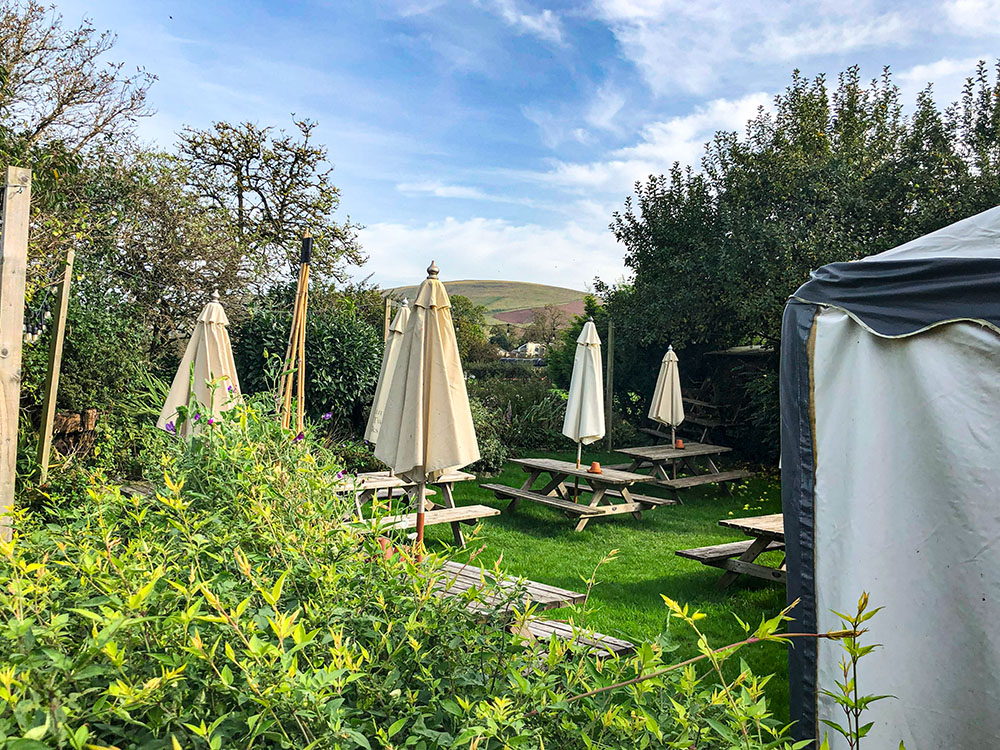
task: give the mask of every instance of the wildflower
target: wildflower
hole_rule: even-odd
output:
[[[165,425],[165,429],[168,433],[172,434],[176,434],[176,428],[174,422],[170,421]]]
[[[207,424],[209,425],[213,425],[215,424],[215,420],[214,418],[210,418],[207,420]]]
[[[333,412],[329,411],[325,413],[320,417],[324,420],[330,420],[332,417],[332,413]]]
[[[292,442],[299,442],[303,440],[304,438],[304,434],[303,432],[299,432],[295,437]]]
[[[338,471],[336,477],[338,479],[342,479],[344,476],[344,472],[342,471]]]
[[[200,413],[196,412],[193,417],[193,421],[195,422],[199,421],[201,417]]]
[[[231,384],[227,386],[227,392],[231,394],[233,391],[233,384],[232,386]]]

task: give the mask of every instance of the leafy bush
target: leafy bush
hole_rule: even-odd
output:
[[[495,359],[491,361],[463,362],[464,372],[470,380],[502,379],[503,380],[526,380],[538,377],[542,368],[538,368],[527,362],[515,362],[503,361]]]
[[[564,392],[553,389],[550,381],[543,375],[536,373],[532,377],[513,380],[506,380],[495,378],[469,381],[469,392],[479,400],[496,415],[496,425],[493,430],[510,449],[531,450],[566,447],[566,440],[561,433],[565,411],[566,397]]]
[[[469,471],[482,474],[496,474],[501,471],[509,455],[507,445],[504,439],[505,432],[503,420],[503,414],[498,410],[487,405],[481,400],[474,396],[470,395],[469,402],[481,457],[479,461],[465,468]]]
[[[372,325],[357,317],[351,305],[310,309],[307,321],[305,357],[307,414],[316,419],[325,414],[331,414],[330,426],[341,429],[362,430],[380,370],[382,351],[382,335]],[[247,317],[232,329],[234,356],[243,392],[249,394],[274,392],[274,380],[280,372],[287,345],[291,323],[291,308],[265,302],[253,309]]]
[[[59,504],[45,523],[35,513],[22,513],[13,542],[0,544],[0,746],[20,750],[55,747],[182,748],[510,748],[524,746],[575,748],[792,748],[766,706],[764,680],[728,660],[756,640],[775,640],[785,614],[764,621],[753,637],[715,651],[697,629],[700,615],[667,599],[671,614],[695,630],[702,656],[681,665],[669,666],[674,646],[663,638],[640,646],[633,657],[597,660],[562,640],[533,647],[520,637],[522,591],[490,587],[448,599],[434,595],[443,575],[435,556],[418,565],[406,550],[383,549],[383,541],[345,521],[353,499],[335,492],[341,473],[323,446],[293,437],[255,406],[229,414],[187,441],[172,440],[161,462],[164,473],[152,496],[128,496],[95,475],[85,497]],[[696,661],[710,667],[699,675]]]

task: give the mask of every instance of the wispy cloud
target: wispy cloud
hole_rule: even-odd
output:
[[[944,3],[945,14],[953,29],[964,35],[981,37],[994,36],[1000,35],[1000,27],[997,23],[997,19],[1000,14],[1000,0],[950,0]]]
[[[751,54],[774,59],[790,61],[812,56],[841,53],[873,47],[893,47],[908,44],[912,39],[914,29],[911,20],[898,13],[879,14],[865,20],[820,23],[816,25],[804,25],[788,31],[776,30],[770,31],[764,41],[751,47]]]
[[[653,122],[643,127],[639,141],[633,145],[612,151],[606,158],[589,162],[556,162],[550,170],[536,175],[538,179],[574,190],[627,194],[636,180],[644,180],[648,175],[666,173],[675,161],[684,164],[697,164],[705,145],[718,130],[742,130],[748,119],[754,116],[760,106],[767,107],[772,98],[769,94],[758,92],[733,100],[717,99],[697,108],[689,114]]]
[[[533,201],[524,197],[514,197],[489,193],[477,187],[444,183],[437,181],[423,181],[421,182],[406,182],[397,184],[397,189],[401,192],[411,195],[423,195],[432,197],[503,203],[509,203],[521,205],[533,205]]]
[[[564,40],[562,25],[559,17],[549,9],[545,9],[538,11],[527,9],[517,0],[487,0],[486,5],[496,12],[506,24],[520,33],[527,34],[552,43],[562,44]]]

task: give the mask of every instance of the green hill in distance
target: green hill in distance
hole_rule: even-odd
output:
[[[461,280],[444,282],[449,295],[466,295],[474,304],[486,307],[488,324],[508,323],[519,325],[529,324],[533,316],[533,309],[552,304],[558,306],[566,312],[567,318],[584,312],[583,302],[586,292],[548,285],[524,282],[487,280]],[[417,286],[393,288],[395,293],[406,297],[412,302]]]

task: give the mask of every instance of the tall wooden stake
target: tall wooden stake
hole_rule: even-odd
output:
[[[291,417],[291,402],[294,389],[296,397],[296,428],[300,434],[304,429],[306,316],[308,300],[308,290],[309,268],[313,240],[308,230],[302,240],[301,261],[289,340],[284,363],[285,370],[282,375],[278,400],[278,406],[282,426],[286,429],[290,427]]]
[[[605,428],[606,432],[605,441],[607,451],[613,451],[613,430],[612,423],[614,386],[613,388],[614,374],[614,323],[610,318],[608,322],[607,345],[607,354],[605,388]]]
[[[390,320],[391,316],[391,301],[387,295],[384,300],[384,341],[388,341],[389,333],[391,322]]]
[[[22,350],[24,297],[31,189],[31,173],[28,169],[9,167],[5,171],[0,210],[0,389],[3,395],[0,404],[0,539],[9,540],[12,535],[12,521],[9,511],[13,508],[17,457],[18,425]]]
[[[53,335],[50,344],[48,368],[46,377],[40,434],[37,456],[37,463],[40,468],[40,483],[44,485],[47,480],[57,399],[69,296],[75,252],[71,248],[67,254],[55,314]]]

